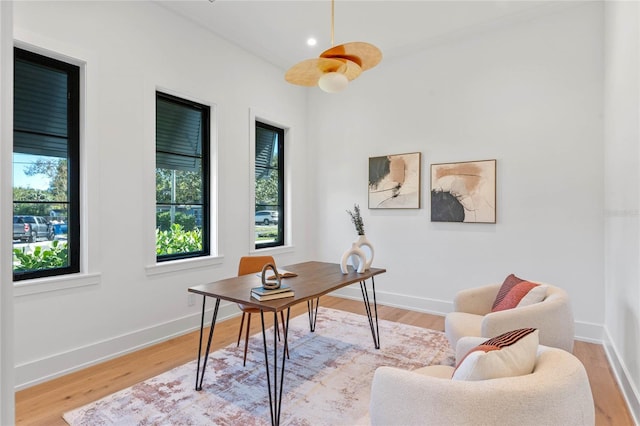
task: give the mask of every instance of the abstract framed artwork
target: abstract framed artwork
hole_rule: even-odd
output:
[[[431,222],[438,222],[496,223],[496,160],[475,161],[435,164],[431,164]]]
[[[369,157],[369,164],[368,204],[370,209],[401,209],[420,208],[420,187],[421,153],[415,153],[399,154],[376,157]]]

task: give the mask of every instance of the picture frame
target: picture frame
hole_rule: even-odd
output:
[[[496,223],[496,159],[488,160],[431,164],[431,222],[439,222],[492,223]]]
[[[369,158],[368,205],[370,209],[413,209],[420,208],[421,204],[421,152],[412,152],[414,153],[396,154]]]

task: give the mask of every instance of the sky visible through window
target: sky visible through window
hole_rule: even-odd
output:
[[[39,159],[46,159],[50,157],[29,154],[13,153],[13,187],[18,187],[45,190],[49,188],[50,181],[48,177],[42,174],[38,174],[31,176],[25,175],[25,170]]]

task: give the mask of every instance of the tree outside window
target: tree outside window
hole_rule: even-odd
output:
[[[256,121],[255,162],[255,249],[284,245],[284,231],[285,227],[284,206],[284,130],[268,124]]]
[[[79,176],[79,76],[80,70],[77,66],[24,50],[15,48],[14,91],[13,215],[13,263],[14,281],[79,272],[80,237]]]
[[[209,211],[208,183],[209,169],[209,107],[193,102],[158,92],[156,98],[156,253],[158,261],[162,261],[190,257],[209,255],[209,239],[208,235]]]

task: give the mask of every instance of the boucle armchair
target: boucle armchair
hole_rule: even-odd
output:
[[[381,367],[376,370],[372,384],[370,406],[370,418],[372,426],[401,425],[445,425],[449,426],[508,425],[530,426],[551,425],[575,426],[595,425],[595,413],[593,399],[587,375],[582,363],[573,355],[563,350],[539,345],[533,373],[521,376],[475,381],[463,381],[451,380],[454,367],[438,365],[409,371],[391,367]],[[467,343],[462,350],[457,348],[457,359],[469,347],[482,342],[484,338],[463,338],[460,343]]]
[[[540,344],[566,350],[572,353],[574,338],[574,321],[568,294],[561,288],[547,284],[547,294],[543,301],[529,305],[491,313],[492,305],[502,284],[491,284],[485,286],[464,290],[457,293],[454,299],[454,311],[447,314],[445,318],[445,333],[454,349],[459,339],[465,336],[473,336],[490,338],[510,330],[520,328],[531,327],[539,329]]]

